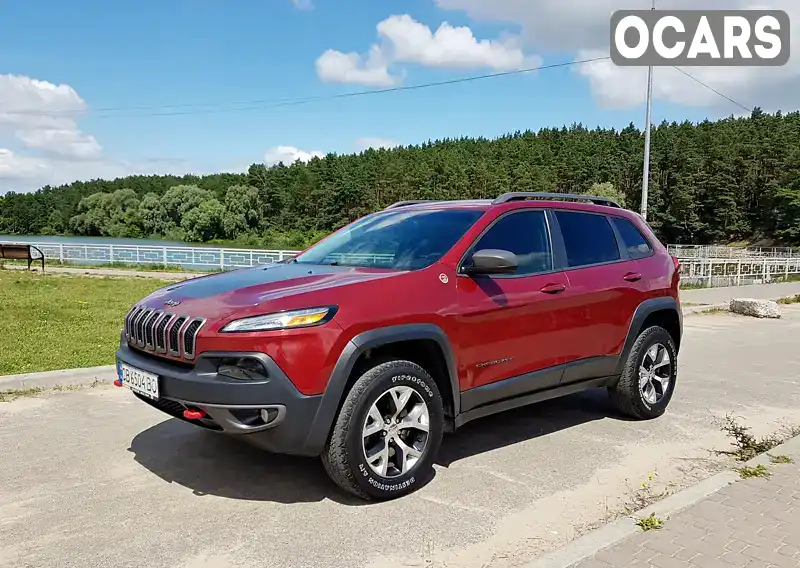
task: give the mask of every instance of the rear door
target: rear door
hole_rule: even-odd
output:
[[[460,357],[467,374],[467,384],[461,387],[466,390],[543,369],[553,369],[552,373],[544,373],[521,387],[527,390],[536,390],[557,385],[561,378],[559,365],[563,362],[568,342],[566,322],[569,309],[568,281],[563,271],[554,269],[553,248],[549,232],[548,217],[542,209],[529,208],[515,211],[502,215],[479,236],[466,255],[467,260],[476,250],[499,249],[514,253],[520,263],[516,273],[508,275],[474,276],[458,274],[459,339]]]
[[[621,350],[626,337],[631,316],[643,298],[642,279],[639,268],[623,246],[610,219],[602,213],[557,209],[552,211],[559,237],[562,241],[566,257],[566,273],[574,302],[574,341],[569,347],[567,362],[584,362],[583,371],[578,365],[575,372],[566,371],[563,383],[612,373],[616,363],[615,357]]]

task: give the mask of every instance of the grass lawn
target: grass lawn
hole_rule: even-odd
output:
[[[24,271],[0,270],[0,375],[23,373],[113,364],[125,315],[135,302],[152,292],[171,283],[151,278],[107,278],[45,274]]]

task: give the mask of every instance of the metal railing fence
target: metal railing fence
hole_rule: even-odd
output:
[[[295,256],[299,251],[275,250],[234,249],[180,246],[128,245],[105,244],[63,243],[26,243],[20,244],[30,244],[39,248],[50,262],[73,264],[102,265],[142,265],[174,267],[202,270],[223,270],[248,267],[281,261]]]
[[[142,265],[185,268],[203,271],[243,268],[273,263],[289,259],[297,255],[300,251],[288,250],[236,249],[181,246],[95,244],[62,242],[33,242],[28,243],[40,249],[49,262],[86,265]],[[795,275],[800,275],[800,248],[775,248],[668,245],[669,252],[680,260],[682,281],[688,284],[708,286],[726,286],[775,282],[788,279]],[[345,255],[349,259],[357,257],[360,262],[381,262],[391,261],[391,255],[360,255]],[[342,255],[332,255],[329,260],[343,261]]]
[[[669,253],[679,258],[718,258],[722,259],[737,258],[787,258],[800,257],[800,247],[739,247],[719,245],[667,245]]]

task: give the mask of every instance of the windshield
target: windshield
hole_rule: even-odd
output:
[[[400,209],[370,215],[337,232],[294,259],[297,263],[338,265],[405,270],[419,270],[440,260],[485,212],[477,210],[422,210],[404,211]]]

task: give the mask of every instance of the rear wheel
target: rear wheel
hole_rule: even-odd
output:
[[[670,334],[664,329],[658,326],[653,326],[644,330],[635,341],[620,379],[616,385],[609,390],[612,402],[620,412],[637,419],[652,419],[664,414],[674,392],[677,372],[677,358],[674,342]]]
[[[377,365],[363,374],[348,393],[322,456],[323,464],[330,477],[345,490],[366,499],[386,500],[409,494],[425,483],[432,472],[432,467],[441,443],[443,432],[443,410],[441,396],[434,380],[423,368],[411,362],[396,360]]]

